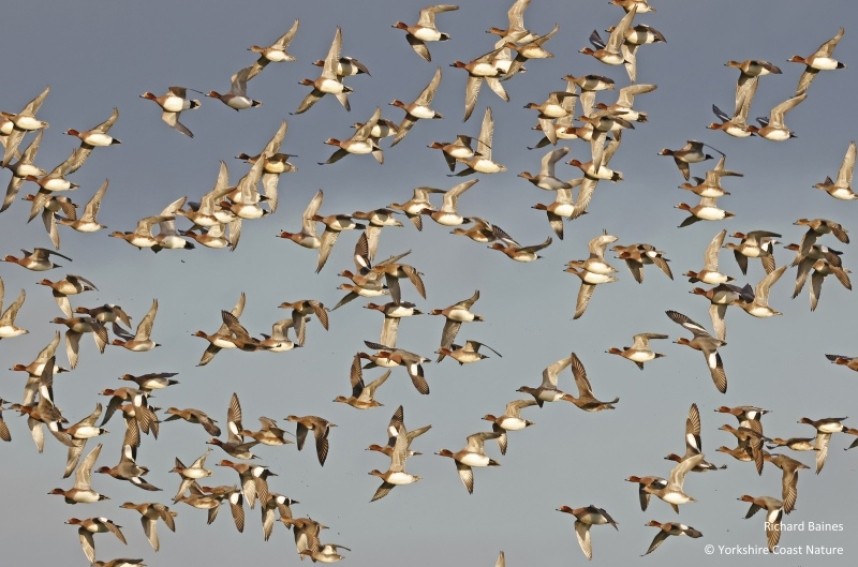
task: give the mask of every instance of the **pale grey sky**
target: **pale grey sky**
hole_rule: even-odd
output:
[[[153,398],[155,406],[199,407],[224,424],[230,393],[240,395],[246,428],[256,428],[256,416],[320,415],[336,423],[324,469],[308,449],[261,447],[259,460],[277,473],[270,488],[300,501],[292,510],[328,525],[322,540],[345,545],[348,565],[491,565],[502,548],[510,565],[562,565],[583,561],[569,516],[555,511],[560,505],[605,507],[620,524],[619,534],[606,526],[593,528],[594,562],[722,563],[725,557],[704,555],[704,545],[765,545],[762,516],[746,520],[741,494],[780,496],[780,472],[768,464],[762,475],[714,450],[733,443],[714,407],[752,403],[772,410],[763,420],[767,436],[810,436],[797,419],[854,416],[858,384],[850,371],[826,362],[824,353],[858,355],[854,333],[855,297],[832,280],[825,282],[818,310],[809,312],[807,290],[791,301],[794,268],[772,290],[771,304],[785,315],[761,321],[730,310],[724,360],[730,386],[726,396],[715,391],[700,354],[662,340],[654,347],[666,355],[640,372],[630,363],[603,352],[645,330],[687,336],[663,314],[673,308],[710,327],[705,300],[691,295],[682,272],[700,269],[705,247],[717,231],[771,230],[796,243],[804,232],[791,224],[800,217],[827,217],[852,230],[852,207],[810,187],[836,172],[858,125],[852,103],[858,84],[853,57],[858,10],[852,2],[653,1],[658,11],[635,18],[662,31],[668,42],[639,49],[637,81],[659,85],[635,102],[651,119],[626,134],[611,166],[625,173],[621,184],[600,183],[587,215],[566,225],[566,239],[547,248],[536,263],[521,265],[430,222],[419,234],[411,225],[383,231],[379,258],[412,249],[408,261],[425,274],[426,301],[405,284],[402,296],[427,312],[482,291],[475,309],[487,321],[463,326],[459,338],[483,341],[504,354],[473,365],[426,364],[431,395],[420,397],[400,368],[377,393],[384,407],[362,412],[330,401],[348,390],[348,366],[365,339],[377,341],[382,317],[354,302],[331,314],[330,332],[311,322],[305,347],[283,354],[224,352],[205,368],[194,367],[206,343],[189,335],[198,329],[213,331],[242,290],[249,296],[242,323],[256,335],[287,314],[276,308],[282,301],[313,297],[332,307],[341,298],[336,272],[350,267],[356,233],[342,235],[324,271],[315,275],[316,254],[274,237],[281,229],[297,230],[306,201],[321,187],[326,192],[321,214],[367,210],[407,199],[419,184],[447,189],[457,183],[429,142],[475,133],[487,104],[495,116],[494,157],[509,168],[505,174],[486,175],[459,201],[462,214],[489,218],[525,245],[543,241],[550,233],[544,214],[529,207],[552,198],[515,175],[537,169],[544,150],[526,150],[538,140],[534,111],[522,107],[564,87],[563,75],[599,73],[627,85],[625,72],[578,53],[593,29],[603,30],[619,21],[622,11],[605,1],[586,3],[533,0],[524,22],[538,34],[560,25],[547,47],[556,57],[527,63],[527,73],[507,81],[508,104],[484,87],[472,119],[462,124],[465,73],[448,65],[489,51],[488,26],[505,27],[508,2],[462,2],[460,11],[438,15],[438,26],[453,39],[431,46],[432,63],[417,58],[393,23],[415,21],[423,2],[253,2],[237,6],[223,2],[10,3],[4,9],[2,110],[16,111],[45,86],[53,88],[39,115],[50,123],[37,162],[48,169],[65,158],[77,141],[61,133],[98,124],[117,106],[121,114],[112,132],[123,144],[97,151],[73,179],[82,186],[72,197],[82,205],[105,178],[111,179],[100,219],[112,230],[127,230],[184,194],[195,200],[211,187],[223,158],[234,181],[247,170],[233,155],[258,152],[284,118],[290,126],[282,150],[296,155],[297,173],[282,177],[277,214],[246,223],[237,251],[141,252],[105,234],[62,233],[63,268],[40,274],[3,263],[7,306],[22,287],[29,294],[17,320],[30,334],[0,342],[0,368],[29,362],[59,328],[47,322],[60,314],[40,279],[80,273],[100,289],[73,299],[73,305],[122,304],[138,322],[155,296],[161,302],[152,337],[165,346],[143,355],[111,347],[100,357],[86,336],[76,371],[56,377],[56,401],[72,423],[91,412],[102,388],[117,387],[120,374],[173,371],[181,383]],[[246,532],[238,535],[226,510],[208,527],[203,512],[178,503],[177,534],[161,531],[161,552],[151,551],[134,512],[117,508],[123,501],[169,500],[177,486],[172,459],[193,460],[205,450],[205,432],[184,422],[163,423],[159,440],[145,437],[137,458],[163,492],[149,493],[98,474],[93,484],[111,500],[72,507],[46,492],[72,483],[61,478],[66,449],[50,438],[44,454],[36,454],[23,419],[6,410],[14,442],[1,445],[0,490],[8,514],[0,540],[7,563],[86,565],[69,517],[107,516],[124,527],[128,547],[108,536],[96,536],[97,558],[143,557],[148,565],[296,562],[292,535],[278,525],[269,543],[263,542],[257,510],[249,511]],[[615,411],[589,415],[566,403],[524,410],[535,426],[510,435],[508,455],[487,448],[502,466],[475,471],[475,493],[468,496],[450,460],[432,454],[442,448],[461,449],[467,435],[491,427],[481,416],[500,412],[521,385],[538,385],[543,367],[577,352],[600,399],[621,398]],[[836,53],[849,67],[820,75],[787,121],[798,137],[785,143],[733,138],[707,130],[713,103],[730,110],[738,72],[723,66],[728,59],[764,58],[782,67],[783,75],[763,77],[750,116],[760,116],[793,94],[802,66],[785,62],[793,54],[808,55],[843,25],[847,31]],[[781,559],[782,564],[846,565],[854,563],[856,452],[841,451],[851,441],[834,436],[826,467],[819,476],[801,472],[797,508],[787,521],[844,523],[841,533],[785,533],[780,544],[843,546],[844,557]],[[270,65],[247,89],[265,105],[238,114],[212,98],[181,118],[196,136],[186,138],[161,122],[159,108],[137,95],[178,84],[203,91],[227,89],[230,75],[255,60],[246,47],[272,41],[298,18],[302,24],[290,48],[297,62]],[[691,196],[675,188],[683,178],[659,149],[677,147],[696,138],[728,154],[728,167],[746,175],[724,181],[731,194],[720,202],[736,218],[677,229],[685,214],[672,207]],[[676,277],[672,282],[650,266],[640,286],[617,259],[619,283],[598,288],[583,318],[572,320],[579,280],[561,271],[567,261],[586,257],[588,240],[605,229],[622,243],[649,242],[666,252]],[[403,114],[387,102],[413,99],[440,65],[444,74],[434,104],[445,120],[419,121],[402,144],[387,150],[382,167],[368,156],[350,156],[331,166],[317,166],[333,151],[323,139],[348,136],[352,122],[367,120],[376,106],[397,123]],[[692,401],[702,410],[704,452],[728,470],[687,477],[686,490],[698,500],[676,514],[660,501],[642,513],[629,475],[668,475],[667,452],[682,452],[685,416]],[[385,441],[387,420],[403,403],[408,427],[434,425],[412,448],[423,453],[406,466],[424,479],[369,504],[379,480],[366,474],[388,463],[363,447]],[[350,78],[352,112],[327,99],[301,116],[290,116],[308,90],[297,81],[319,74],[311,61],[324,57],[337,24],[343,27],[343,54],[361,59],[373,74]],[[1,255],[51,244],[38,220],[26,225],[27,205],[18,201],[0,217]],[[429,357],[439,345],[441,318],[422,316],[401,323],[398,345]],[[702,539],[671,538],[649,558],[641,559],[656,531],[643,525],[651,519],[684,522],[704,532]],[[123,427],[114,417],[98,465],[117,463]],[[19,401],[24,379],[4,370],[0,398]],[[211,484],[236,483],[233,472],[215,466]],[[852,247],[828,237],[823,241],[844,252],[844,266],[852,266]],[[589,145],[573,141],[569,156],[588,161]],[[730,252],[724,250],[721,268],[741,277]],[[753,261],[745,281],[756,284],[763,270]],[[558,177],[574,178],[578,170],[558,163]],[[778,266],[792,261],[792,253],[777,249]],[[758,565],[757,557],[735,557],[742,565]],[[559,385],[573,390],[568,370]],[[709,163],[691,166],[701,176]],[[209,466],[226,456],[214,451]]]

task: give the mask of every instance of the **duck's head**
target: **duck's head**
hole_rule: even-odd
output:
[[[661,528],[663,524],[655,520],[652,520],[643,525],[646,527],[656,527]]]

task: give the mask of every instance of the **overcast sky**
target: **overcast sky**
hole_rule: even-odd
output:
[[[322,540],[345,545],[349,565],[491,565],[502,548],[510,565],[560,565],[584,561],[569,516],[555,511],[560,505],[603,507],[619,522],[619,530],[593,528],[594,562],[662,561],[669,565],[724,561],[704,554],[704,545],[765,545],[762,516],[746,520],[741,494],[781,496],[781,472],[768,464],[762,474],[714,450],[735,440],[717,427],[735,421],[712,412],[719,405],[753,404],[772,410],[763,423],[768,436],[812,436],[800,418],[855,417],[856,376],[824,359],[825,352],[857,356],[855,296],[828,278],[816,312],[809,311],[807,289],[792,301],[794,268],[772,290],[770,301],[784,316],[763,321],[729,309],[723,357],[730,388],[717,393],[700,354],[665,340],[652,345],[667,356],[640,370],[605,351],[644,331],[689,336],[663,314],[672,308],[711,328],[706,300],[692,295],[682,272],[701,269],[705,247],[718,231],[774,230],[784,243],[798,242],[804,230],[791,224],[800,217],[833,219],[853,229],[854,203],[837,201],[811,186],[835,174],[858,127],[854,106],[857,7],[850,1],[813,2],[653,1],[658,12],[636,16],[663,33],[668,41],[638,51],[638,81],[659,86],[634,102],[650,119],[627,133],[610,166],[623,172],[624,182],[599,184],[587,215],[566,225],[566,240],[555,240],[536,263],[520,264],[429,221],[420,233],[409,223],[382,233],[379,258],[411,250],[406,260],[424,274],[427,300],[404,283],[402,296],[423,311],[446,307],[481,290],[475,310],[486,322],[464,325],[458,338],[483,341],[504,355],[461,368],[450,359],[424,367],[432,394],[421,397],[400,368],[377,393],[383,407],[361,412],[330,400],[349,391],[349,366],[365,340],[377,341],[382,317],[355,301],[331,314],[328,333],[311,321],[305,348],[282,354],[223,352],[205,368],[195,366],[207,344],[190,333],[215,330],[242,290],[248,294],[242,322],[256,336],[288,313],[276,308],[283,301],[315,297],[331,308],[340,298],[338,271],[349,268],[357,232],[342,235],[322,273],[315,274],[316,255],[274,235],[300,229],[301,212],[318,188],[326,193],[320,214],[349,213],[407,200],[415,186],[451,187],[457,183],[429,143],[477,132],[486,105],[495,113],[494,156],[508,171],[485,176],[459,200],[461,213],[490,219],[523,244],[539,243],[552,233],[543,213],[530,208],[553,197],[515,175],[539,168],[535,111],[522,108],[565,86],[563,75],[603,74],[626,86],[626,72],[579,53],[592,31],[615,25],[624,12],[605,1],[585,3],[533,0],[524,23],[537,34],[560,28],[546,46],[556,57],[527,63],[527,72],[506,82],[508,104],[483,87],[472,119],[462,124],[466,72],[448,66],[455,60],[468,61],[491,49],[490,26],[505,27],[508,2],[462,2],[460,11],[438,15],[438,27],[453,39],[430,45],[432,63],[419,59],[392,23],[416,21],[422,1],[251,2],[191,2],[8,3],[4,10],[2,111],[16,112],[48,84],[52,89],[38,116],[50,123],[36,163],[49,169],[65,158],[78,141],[61,133],[95,126],[117,106],[121,114],[112,132],[123,144],[96,151],[72,179],[81,186],[71,197],[82,206],[105,179],[111,180],[99,219],[110,228],[94,235],[62,231],[62,269],[38,274],[8,263],[0,266],[8,306],[22,287],[29,294],[17,320],[30,334],[0,342],[0,369],[31,361],[59,327],[48,322],[61,314],[40,279],[79,273],[100,289],[72,299],[73,305],[121,304],[138,323],[155,297],[160,303],[152,337],[164,346],[142,355],[110,346],[101,357],[85,336],[77,370],[56,377],[56,402],[72,423],[91,412],[101,389],[126,385],[115,379],[124,373],[177,372],[180,384],[154,396],[155,406],[199,407],[225,425],[229,396],[240,395],[246,428],[257,428],[257,416],[318,415],[335,422],[327,463],[321,468],[310,448],[260,447],[258,460],[277,473],[269,487],[300,501],[292,512],[327,524]],[[238,535],[226,509],[207,527],[204,512],[177,503],[176,535],[160,526],[161,552],[151,551],[135,513],[117,505],[154,498],[167,504],[178,486],[172,459],[192,461],[205,451],[203,429],[183,422],[163,423],[158,441],[145,436],[137,458],[163,492],[149,493],[97,474],[93,485],[111,500],[72,507],[46,492],[72,483],[61,478],[66,449],[49,437],[44,455],[35,453],[24,419],[6,410],[14,442],[1,445],[0,488],[7,516],[0,542],[9,565],[86,564],[69,517],[107,516],[125,528],[127,548],[110,536],[96,535],[97,558],[142,557],[150,565],[296,562],[292,535],[278,524],[270,541],[263,542],[258,510],[249,511],[246,532]],[[179,196],[197,199],[213,185],[220,159],[228,161],[232,183],[247,171],[234,155],[259,152],[284,118],[290,126],[281,151],[292,153],[299,172],[281,177],[279,210],[261,220],[245,222],[238,250],[140,251],[106,234],[113,230],[132,231],[138,218],[156,214]],[[463,448],[466,436],[491,427],[481,416],[500,413],[522,385],[538,386],[543,368],[573,352],[580,356],[599,399],[621,398],[616,410],[589,415],[564,402],[523,410],[535,426],[510,435],[507,455],[488,445],[501,467],[475,470],[475,492],[468,496],[451,462],[432,453]],[[843,25],[847,31],[835,54],[848,68],[818,74],[805,101],[786,117],[797,138],[781,144],[709,131],[712,104],[731,110],[738,71],[723,66],[730,59],[764,58],[781,67],[784,74],[762,78],[750,117],[763,116],[793,93],[803,66],[785,62],[791,55],[809,55]],[[786,521],[843,523],[843,533],[784,533],[781,546],[843,546],[842,557],[782,558],[783,564],[845,565],[855,563],[856,451],[843,452],[853,439],[834,435],[826,467],[819,476],[801,471],[797,507]],[[247,88],[264,105],[237,113],[210,97],[180,118],[196,135],[191,140],[163,124],[158,107],[137,95],[179,85],[203,91],[228,89],[230,75],[255,61],[247,46],[272,42],[298,18],[302,23],[290,49],[298,61],[269,65]],[[587,257],[587,241],[604,230],[619,237],[618,243],[651,242],[671,259],[673,282],[649,265],[642,285],[610,254],[619,282],[598,287],[584,317],[572,321],[579,279],[562,271],[566,261]],[[346,137],[377,108],[397,123],[403,112],[387,104],[394,98],[412,101],[440,66],[444,74],[433,105],[445,119],[421,122],[378,164],[370,156],[349,156],[334,165],[319,166],[333,151],[323,140]],[[723,181],[731,195],[718,202],[736,217],[677,229],[685,214],[673,206],[693,200],[671,158],[656,155],[661,148],[677,148],[694,138],[728,154],[727,166],[745,175]],[[698,500],[675,513],[659,500],[642,513],[629,475],[669,475],[668,452],[682,453],[685,418],[692,401],[701,408],[705,455],[727,470],[687,477],[686,490]],[[319,75],[312,62],[325,56],[337,25],[343,29],[343,53],[364,62],[373,76],[350,77],[351,113],[327,96],[304,115],[290,116],[308,90],[297,82]],[[406,469],[424,479],[369,504],[380,481],[366,473],[388,463],[365,446],[385,442],[387,421],[402,403],[408,429],[432,423],[432,431],[416,440]],[[26,224],[28,205],[19,201],[0,216],[0,255],[51,245],[39,220]],[[444,321],[425,315],[401,323],[398,346],[434,358]],[[643,526],[650,520],[685,522],[704,533],[702,539],[670,538],[651,558],[640,559],[657,531]],[[114,417],[98,464],[114,465],[120,454],[122,423]],[[722,270],[753,286],[765,273],[756,261],[743,278],[729,250],[720,254]],[[23,376],[3,370],[0,398],[20,401]],[[217,450],[210,456],[211,484],[236,484],[235,472],[212,466],[226,455]],[[820,241],[842,251],[844,267],[853,266],[853,247],[828,236]],[[567,142],[571,157],[589,161],[589,143]],[[579,170],[560,163],[557,177],[573,179]],[[793,253],[777,248],[777,265],[791,263]],[[575,392],[568,369],[559,387]],[[741,564],[758,565],[757,557],[736,557]],[[691,166],[701,177],[711,162]],[[810,464],[811,454],[789,454]]]

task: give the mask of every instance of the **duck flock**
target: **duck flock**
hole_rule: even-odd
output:
[[[745,24],[717,23],[701,3],[654,7],[645,0],[614,0],[585,7],[544,0],[516,0],[510,4],[324,3],[327,8],[259,5],[255,27],[218,9],[199,17],[193,37],[173,38],[179,23],[156,20],[141,7],[115,9],[125,29],[106,32],[118,42],[114,53],[86,36],[98,28],[81,20],[81,50],[63,54],[63,32],[47,36],[0,99],[0,150],[8,187],[0,214],[0,359],[0,446],[7,515],[3,553],[16,563],[121,566],[310,560],[368,565],[408,564],[519,565],[585,559],[619,561],[656,553],[671,562],[768,554],[827,556],[813,564],[840,564],[850,552],[854,473],[858,423],[850,420],[858,358],[852,327],[850,240],[856,122],[848,104],[851,5],[833,8],[822,36],[799,27],[754,40]],[[691,20],[724,30],[692,30]],[[149,59],[168,65],[162,77]]]

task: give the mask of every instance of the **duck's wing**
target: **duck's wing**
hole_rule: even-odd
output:
[[[440,348],[450,348],[454,341],[461,327],[462,323],[458,321],[455,321],[450,319],[446,319],[442,332],[441,343]]]
[[[656,534],[647,550],[644,555],[648,555],[661,545],[661,544],[670,534],[662,529],[659,529],[659,532]]]
[[[315,429],[316,451],[320,465],[324,466],[329,450],[328,431],[327,427],[323,428],[317,427]]]
[[[821,273],[815,270],[814,269],[811,279],[810,302],[811,311],[815,311],[821,294],[821,289],[825,276]]]
[[[342,29],[338,26],[328,52],[324,61],[322,76],[331,79],[337,79],[337,74],[336,74],[342,43]]]
[[[613,243],[618,239],[616,236],[607,234],[600,234],[589,241],[588,245],[589,253],[600,258],[603,258],[607,245]]]
[[[165,123],[188,137],[193,138],[195,134],[182,123],[179,120],[180,113],[176,112],[171,112],[164,110],[161,117]]]
[[[153,549],[153,550],[158,551],[160,546],[157,530],[157,518],[148,518],[145,516],[141,516],[141,523],[146,537]]]
[[[410,33],[406,33],[406,40],[416,54],[422,59],[428,62],[431,62],[431,55],[428,48],[424,42]]]
[[[421,92],[415,101],[415,103],[422,105],[427,106],[431,103],[440,84],[442,76],[441,67],[438,67],[435,72],[432,78],[425,88]]]
[[[473,185],[477,183],[480,179],[472,179],[459,184],[444,193],[443,200],[442,210],[446,212],[455,212],[458,198]]]
[[[103,444],[98,444],[84,459],[81,463],[75,474],[75,479],[74,488],[81,490],[91,490],[91,478],[93,466],[98,458]]]
[[[605,49],[610,52],[614,53],[618,53],[625,40],[625,35],[631,24],[637,12],[637,5],[635,4],[623,17],[612,31],[606,43]]]
[[[386,481],[382,481],[382,483],[374,494],[370,502],[373,502],[382,498],[388,494],[396,485],[390,483]],[[407,36],[410,38],[412,36]]]
[[[526,31],[524,24],[524,15],[532,0],[515,0],[507,12],[508,26],[507,33],[514,31]]]
[[[768,549],[773,550],[778,543],[780,538],[782,525],[781,520],[783,513],[783,508],[781,507],[777,509],[769,511],[766,518],[765,527],[767,539]]]
[[[315,235],[316,233],[316,222],[313,218],[317,215],[322,203],[324,195],[322,190],[320,189],[309,202],[302,216],[302,229],[306,234]]]
[[[685,437],[686,453],[698,453],[702,452],[701,425],[699,410],[696,403],[692,403],[686,420]]]
[[[421,394],[428,395],[430,390],[428,383],[425,378],[422,364],[415,361],[413,362],[409,362],[406,367],[408,373],[416,390]]]
[[[319,250],[319,254],[317,264],[316,273],[319,273],[326,263],[334,245],[339,236],[340,232],[325,229],[321,237],[321,242]]]
[[[323,97],[324,93],[323,93],[315,88],[313,88],[302,100],[299,104],[299,106],[293,114],[301,114],[305,112],[311,108],[317,102]]]
[[[759,82],[759,76],[754,76],[750,77],[742,74],[737,83],[735,99],[734,116],[746,116],[752,100],[756,93]]]
[[[717,389],[722,393],[726,393],[727,387],[727,379],[722,360],[720,355],[717,350],[711,350],[703,351],[710,371],[711,377]]]
[[[375,391],[390,377],[392,370],[385,371],[386,372],[366,386],[365,390],[367,393],[367,397],[371,399],[374,397]]]
[[[532,252],[536,252],[545,248],[549,246],[554,240],[549,236],[546,240],[541,243],[529,246],[525,246],[520,248],[521,251]]]
[[[436,24],[435,19],[436,14],[451,11],[455,11],[459,9],[459,5],[443,4],[439,4],[437,5],[429,6],[420,10],[417,25],[419,26],[435,28]]]
[[[362,124],[355,132],[351,139],[354,140],[365,140],[369,138],[372,130],[376,125],[381,116],[381,111],[379,107],[377,107],[369,120]]]
[[[578,319],[583,315],[595,290],[596,286],[597,285],[585,283],[583,279],[577,296],[575,312],[572,319]]]
[[[769,125],[775,127],[784,127],[784,115],[807,98],[807,92],[803,92],[800,94],[792,97],[774,107],[771,111],[769,121]]]
[[[361,358],[355,355],[350,371],[350,383],[352,390],[352,395],[356,398],[362,394],[365,388],[365,386],[362,375]]]
[[[22,289],[14,302],[4,311],[0,317],[1,322],[11,324],[15,321],[18,312],[26,299],[26,291]]]
[[[19,145],[27,132],[16,129],[8,136],[2,161],[0,164],[5,165],[9,164],[11,159],[16,153]],[[28,102],[19,114],[21,116],[34,117],[40,108],[50,91],[49,85],[38,95]]]
[[[262,154],[269,157],[280,151],[281,146],[287,132],[288,126],[286,120],[283,120],[272,138],[268,142],[263,150]]]
[[[240,443],[244,440],[240,433],[243,429],[242,420],[242,410],[239,399],[236,393],[233,393],[230,400],[227,415],[228,442],[235,442]]]
[[[514,400],[506,404],[505,414],[518,417],[522,408],[532,406],[538,403],[534,400]]]
[[[620,52],[624,59],[623,64],[630,81],[636,81],[636,54],[638,47],[637,45],[631,45],[624,42],[620,44]]]
[[[852,141],[849,145],[838,173],[836,184],[839,187],[850,187],[852,183],[856,161],[856,142]]]
[[[73,369],[77,366],[79,355],[79,345],[81,334],[70,329],[66,331],[66,352],[68,361],[71,368]]]
[[[588,207],[598,182],[597,180],[585,177],[574,181],[580,181],[579,192],[575,202],[574,211],[572,217],[573,220],[586,213]]]
[[[149,310],[138,325],[134,340],[148,340],[150,337],[152,329],[158,308],[158,300],[154,298],[152,304]]]
[[[634,103],[634,98],[636,95],[648,93],[656,89],[658,85],[652,84],[632,84],[622,88],[618,91],[617,104],[621,106],[631,108]]]
[[[666,313],[671,320],[689,330],[696,335],[709,335],[708,331],[703,326],[681,313],[671,310],[666,311]]]
[[[726,326],[725,317],[728,305],[712,303],[710,306],[709,311],[710,317],[712,322],[715,335],[719,340],[725,340],[726,334]]]
[[[545,368],[542,375],[542,387],[557,387],[559,373],[572,363],[574,354],[569,357],[564,358],[557,361]]]
[[[830,433],[817,433],[814,442],[814,446],[816,449],[815,466],[816,464],[816,474],[820,473],[824,466],[828,451],[829,442],[831,435]]]
[[[704,269],[708,270],[717,271],[718,269],[718,253],[722,246],[727,231],[723,228],[712,240],[707,248],[704,257]]]
[[[115,123],[119,116],[119,112],[117,107],[114,107],[110,116],[104,121],[97,125],[90,130],[102,133],[107,133],[112,127]]]
[[[478,352],[480,348],[484,347],[488,349],[499,357],[503,357],[500,353],[491,347],[483,343],[476,341],[468,340],[465,344],[465,348],[473,350],[474,352]]]
[[[837,33],[832,38],[821,44],[817,50],[813,53],[812,57],[831,57],[835,49],[845,33],[845,29],[841,26]]]
[[[587,559],[592,559],[592,546],[590,534],[590,525],[576,520],[574,524],[574,527],[578,542],[581,549]]]
[[[703,454],[696,454],[681,461],[671,470],[668,481],[669,485],[682,489],[686,474],[701,462],[704,458]]]
[[[649,333],[640,333],[633,336],[633,342],[632,349],[641,350],[646,350],[651,348],[649,342],[652,339],[665,339],[669,336],[665,334]]]
[[[404,409],[401,404],[396,410],[389,421],[387,429],[388,435],[388,445],[392,447],[394,444],[398,435],[399,427],[400,425],[404,424]]]
[[[797,492],[798,470],[793,470],[788,472],[784,469],[782,476],[782,494],[784,505],[784,512],[789,513],[794,509],[797,498]]]
[[[585,368],[575,353],[572,353],[571,358],[571,366],[574,379],[579,392],[579,398],[592,396],[592,388],[589,380],[587,377]]]
[[[768,305],[768,297],[771,286],[778,281],[785,271],[788,266],[783,266],[767,274],[757,285],[755,291],[755,299],[760,303],[764,305]]]
[[[281,36],[271,45],[286,49],[292,41],[300,25],[300,20],[296,19],[292,26]]]
[[[408,447],[410,443],[406,430],[403,424],[399,424],[398,428],[398,432],[391,456],[390,470],[394,472],[403,472],[408,455]]]
[[[101,203],[109,185],[109,180],[106,179],[88,202],[85,207],[83,216],[81,218],[95,222],[100,209]]]
[[[492,154],[492,147],[491,149],[494,129],[494,122],[491,107],[487,107],[484,116],[481,126],[479,137],[477,141],[477,146],[476,153],[482,156],[487,160],[491,160]]]
[[[24,150],[17,164],[32,164],[39,149],[44,132],[44,129],[38,131],[35,137],[28,147]],[[13,175],[8,184],[6,194],[0,212],[5,211],[13,203],[24,180],[23,179]]]
[[[474,76],[469,74],[466,81],[465,94],[465,111],[463,121],[467,121],[470,117],[475,107],[481,86],[483,81],[483,77]]]
[[[563,147],[554,150],[544,155],[541,161],[541,167],[540,174],[555,177],[555,164],[566,155],[571,150],[567,147]]]

